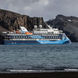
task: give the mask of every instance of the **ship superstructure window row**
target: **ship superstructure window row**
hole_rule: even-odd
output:
[[[45,35],[27,35],[21,34],[23,35],[7,35],[3,38],[8,39],[62,39],[62,35],[61,34],[59,35],[47,35],[49,36]]]

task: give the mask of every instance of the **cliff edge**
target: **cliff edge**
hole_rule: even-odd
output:
[[[0,10],[0,32],[3,31],[8,31],[9,30],[10,31],[19,29],[19,26],[25,26],[30,32],[34,27],[34,25],[40,26],[38,25],[42,24],[45,29],[46,26],[42,17],[30,17],[26,15],[23,15],[9,11],[1,9]]]

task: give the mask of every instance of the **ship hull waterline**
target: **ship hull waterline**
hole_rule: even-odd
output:
[[[49,40],[51,41],[45,40],[23,40],[25,41],[21,40],[4,40],[3,45],[35,45],[48,44],[69,44],[70,42],[70,40],[59,40],[53,41]]]

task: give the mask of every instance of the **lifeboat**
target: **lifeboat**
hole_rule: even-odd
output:
[[[32,33],[30,32],[25,32],[26,35],[32,35]]]
[[[20,31],[16,31],[16,34],[21,34],[21,32]]]

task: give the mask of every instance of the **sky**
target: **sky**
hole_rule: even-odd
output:
[[[56,15],[61,14],[67,16],[77,16],[78,18],[78,0],[0,0],[0,8],[3,9],[12,11],[26,15],[28,15],[32,17],[43,17],[45,21],[46,20],[52,19],[56,17]]]

